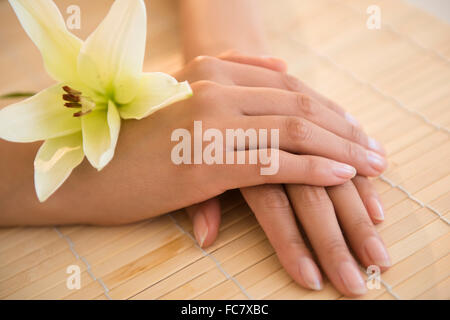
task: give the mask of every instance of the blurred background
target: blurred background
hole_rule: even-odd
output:
[[[425,10],[450,23],[450,1],[446,0],[407,0],[412,4],[416,5],[419,7],[424,9]]]

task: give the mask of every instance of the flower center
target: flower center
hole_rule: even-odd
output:
[[[88,97],[82,96],[82,92],[73,89],[68,86],[64,86],[63,89],[66,93],[62,95],[64,102],[66,100],[65,107],[70,108],[78,108],[81,109],[72,115],[75,117],[80,117],[90,113],[94,109],[96,105],[94,101]]]

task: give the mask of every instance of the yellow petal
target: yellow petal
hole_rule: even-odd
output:
[[[70,175],[74,168],[80,164],[83,160],[84,156],[82,145],[82,137],[81,132],[75,134],[48,140],[42,145],[37,155],[34,163],[35,171],[35,188],[39,199],[42,203],[47,200],[64,182]]]
[[[74,133],[81,130],[81,123],[79,119],[73,117],[74,111],[65,107],[62,97],[63,92],[62,85],[58,84],[42,91],[34,96],[18,103],[11,105],[0,110],[0,138],[14,142],[32,142],[59,137]]]
[[[56,80],[60,82],[74,83],[78,82],[77,71],[77,59],[82,43],[82,41],[68,31],[63,18],[56,5],[50,0],[9,0],[9,1],[26,32],[41,52],[47,72]]]
[[[157,73],[144,73],[137,96],[131,103],[121,106],[119,110],[120,114],[123,119],[141,119],[146,117],[164,107],[192,96],[192,90],[188,83],[186,82],[179,83],[175,78],[163,73],[155,72]]]
[[[101,171],[113,158],[120,130],[121,122],[120,116],[114,103],[110,101],[107,110],[96,110],[89,114],[82,117],[83,147],[86,155],[92,166]]]
[[[94,89],[107,95],[119,103],[127,103],[134,98],[142,73],[145,50],[146,34],[146,10],[143,0],[115,0],[107,16],[85,42],[81,50],[78,62],[79,74],[83,76],[83,80]]]

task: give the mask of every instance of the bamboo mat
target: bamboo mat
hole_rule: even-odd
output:
[[[383,176],[373,181],[383,200],[386,210],[386,220],[377,228],[388,247],[394,266],[382,276],[382,288],[370,291],[362,299],[450,299],[449,221],[450,217],[450,26],[399,0],[286,0],[282,1],[264,0],[261,4],[266,17],[265,24],[275,54],[288,60],[292,73],[338,102],[358,118],[370,135],[382,141],[388,149],[390,167]],[[118,227],[69,226],[50,228],[22,228],[0,229],[0,299],[312,299],[344,299],[328,282],[322,292],[313,292],[297,286],[282,268],[273,250],[251,212],[237,191],[222,195],[223,219],[219,238],[212,247],[202,251],[194,242],[190,223],[182,211],[140,223]],[[7,2],[0,1],[0,40],[2,47],[0,54],[0,93],[21,90],[40,90],[52,82],[45,74],[37,51],[26,37]],[[176,5],[173,1],[153,0],[149,6],[150,32],[146,70],[173,71],[182,65],[176,18]],[[110,1],[57,1],[63,11],[69,4],[78,3],[83,12],[82,29],[77,34],[84,38],[106,14]],[[372,4],[380,5],[382,12],[382,30],[367,30],[365,9]],[[81,289],[72,291],[66,288],[66,267],[77,264],[82,270]]]

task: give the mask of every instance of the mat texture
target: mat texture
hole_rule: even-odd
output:
[[[388,247],[394,266],[381,276],[382,282],[380,289],[371,290],[361,299],[450,299],[450,238],[449,234],[450,204],[450,26],[401,0],[282,0],[263,0],[261,4],[265,13],[265,24],[274,54],[287,59],[292,73],[342,105],[358,119],[370,134],[384,143],[388,151],[390,167],[383,176],[373,181],[383,200],[386,210],[386,220],[377,228]],[[82,226],[46,228],[18,228],[0,229],[0,299],[344,299],[328,282],[322,292],[313,292],[297,286],[282,268],[273,250],[251,212],[236,191],[222,196],[223,220],[218,241],[205,251],[197,247],[192,237],[192,226],[182,211],[140,223],[114,228]],[[15,91],[37,91],[53,83],[44,72],[39,53],[24,33],[7,1],[0,1],[0,71],[0,94]],[[145,70],[172,72],[182,65],[175,1],[153,0],[149,6],[149,40]],[[82,8],[82,28],[74,33],[85,39],[106,14],[111,1],[56,1],[62,11],[75,2]],[[373,4],[379,5],[382,13],[381,30],[368,30],[366,8]],[[71,265],[78,265],[82,271],[80,291],[66,288],[67,268]],[[11,101],[1,101],[1,106],[8,105]]]

